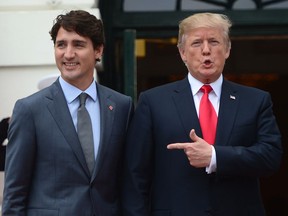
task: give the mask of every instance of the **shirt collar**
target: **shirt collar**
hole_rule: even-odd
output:
[[[198,80],[193,77],[189,72],[188,75],[188,79],[192,92],[193,96],[194,96],[198,93],[200,89],[204,84]],[[220,97],[221,95],[221,89],[223,81],[223,76],[221,73],[220,77],[214,82],[209,84],[212,88],[217,97]]]
[[[68,104],[72,103],[83,91],[72,85],[67,82],[60,76],[59,79],[60,84],[63,90],[66,100]],[[91,84],[84,92],[87,93],[94,102],[97,101],[97,92],[95,79]]]

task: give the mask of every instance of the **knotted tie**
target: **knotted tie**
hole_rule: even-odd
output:
[[[79,95],[80,105],[78,109],[77,120],[77,130],[79,139],[83,150],[90,173],[92,173],[94,166],[95,159],[94,154],[94,146],[93,137],[92,126],[90,116],[85,106],[85,103],[88,95],[86,93],[82,93]]]
[[[209,99],[209,94],[212,90],[211,86],[209,85],[203,85],[200,90],[204,93],[202,97],[200,102],[199,115],[199,119],[203,136],[203,139],[209,143],[210,144],[214,144],[216,132],[217,122],[217,116],[213,106]]]

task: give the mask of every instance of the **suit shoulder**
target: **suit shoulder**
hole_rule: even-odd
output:
[[[112,89],[103,85],[97,83],[97,88],[100,94],[105,93],[103,94],[110,95],[110,97],[116,98],[117,100],[117,98],[123,100],[131,100],[131,97],[129,96]]]
[[[38,107],[44,104],[43,101],[46,98],[51,98],[53,93],[52,92],[56,93],[55,89],[59,89],[56,91],[61,91],[61,89],[57,88],[58,87],[54,84],[52,84],[52,85],[46,88],[42,89],[27,96],[19,99],[15,102],[18,104],[24,104],[28,106],[34,107]]]
[[[33,102],[38,102],[36,101],[40,102],[38,100],[43,97],[43,94],[44,96],[46,91],[47,93],[47,90],[46,89],[42,89],[42,90],[36,92],[22,98],[18,99],[18,101],[23,101],[32,103]]]
[[[236,83],[231,81],[225,80],[225,85],[231,88],[235,91],[236,91],[249,94],[249,95],[251,94],[262,95],[266,95],[270,93],[266,91],[255,87],[243,85],[243,84]]]
[[[168,83],[158,86],[152,88],[144,91],[140,94],[145,94],[150,95],[167,93],[172,91],[176,91],[184,88],[189,87],[189,83],[187,79],[182,79],[184,80],[180,80]]]

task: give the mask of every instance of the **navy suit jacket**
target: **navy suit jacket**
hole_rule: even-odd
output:
[[[137,107],[128,132],[123,192],[123,211],[125,216],[205,216],[209,215],[218,216],[263,216],[265,213],[259,189],[259,177],[269,175],[275,172],[280,166],[282,150],[281,137],[272,109],[272,103],[269,93],[257,89],[236,84],[226,80],[223,81],[218,118],[216,140],[214,145],[217,159],[217,171],[212,174],[207,174],[204,168],[195,168],[191,166],[184,152],[180,150],[167,150],[167,144],[181,142],[191,142],[189,135],[190,129],[195,129],[197,135],[202,138],[202,134],[189,83],[187,77],[185,79],[148,90],[140,95]]]
[[[4,198],[2,210],[3,216],[9,215],[26,216],[90,216],[95,215],[116,216],[120,215],[119,187],[123,156],[124,141],[130,117],[133,112],[133,105],[131,97],[126,96],[96,83],[100,108],[101,127],[99,150],[94,171],[92,177],[89,172],[69,110],[62,90],[58,80],[51,86],[28,97],[17,101],[15,105],[9,130],[6,161],[4,193]]]

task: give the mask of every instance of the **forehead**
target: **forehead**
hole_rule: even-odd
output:
[[[74,31],[67,31],[62,27],[61,27],[58,32],[56,37],[56,41],[64,41],[62,40],[66,41],[75,40],[82,41],[86,41],[89,39],[86,37],[84,37],[78,34]]]
[[[196,28],[191,30],[185,34],[189,37],[196,38],[223,38],[223,34],[222,33],[219,29],[220,28],[215,28],[199,27],[201,28]]]

